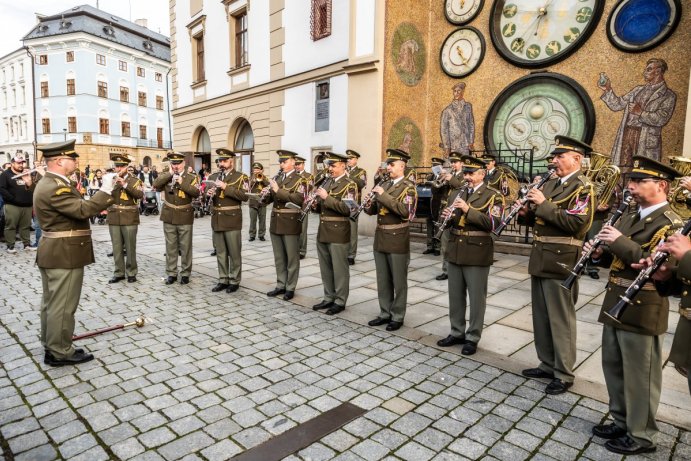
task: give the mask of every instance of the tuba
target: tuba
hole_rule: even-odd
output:
[[[670,166],[679,172],[682,176],[672,182],[668,196],[668,200],[671,208],[684,220],[691,218],[691,210],[687,205],[687,199],[691,199],[691,192],[680,186],[681,179],[684,177],[691,176],[691,158],[676,156],[678,157],[670,157]]]
[[[598,204],[608,204],[615,190],[621,175],[620,169],[616,166],[609,163],[610,156],[594,151],[590,153],[590,159],[587,171],[585,172],[585,176],[593,183]]]

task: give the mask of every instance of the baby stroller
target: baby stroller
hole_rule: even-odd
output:
[[[144,196],[141,203],[141,213],[145,215],[145,216],[149,216],[150,214],[157,215],[159,214],[158,203],[156,196],[156,192],[154,190],[144,191]]]
[[[96,215],[89,218],[91,224],[95,224],[96,223],[100,225],[104,225],[106,222],[107,214],[107,210],[103,210]],[[87,194],[89,198],[93,196],[97,191],[98,193],[98,189],[89,189]]]

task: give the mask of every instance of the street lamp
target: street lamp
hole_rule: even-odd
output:
[[[61,129],[63,130],[64,136],[64,141],[66,141],[66,137],[67,129],[65,128]]]

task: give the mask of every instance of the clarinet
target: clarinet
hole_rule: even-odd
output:
[[[299,222],[303,222],[303,221],[309,212],[313,204],[316,200],[317,196],[316,192],[318,188],[322,188],[326,189],[330,184],[332,180],[331,175],[326,174],[316,182],[313,187],[313,191],[309,194],[302,207],[300,211],[300,215],[298,219]]]
[[[434,235],[433,239],[439,240],[441,237],[456,208],[453,204],[444,209],[440,214],[440,220],[434,224],[437,229]],[[469,190],[469,183],[465,182],[467,183],[461,188],[459,194],[455,197],[458,197]],[[448,215],[441,221],[441,215],[444,211],[448,211]]]
[[[624,294],[619,296],[620,299],[617,304],[608,310],[603,313],[618,323],[629,305],[633,304],[635,298],[646,283],[667,260],[669,256],[669,252],[663,251],[656,251],[652,258],[652,264],[640,272],[636,278],[626,290]],[[687,237],[691,231],[691,219],[680,229],[676,233]],[[664,237],[660,243],[664,243]]]
[[[601,246],[603,242],[596,236],[593,241],[590,250],[581,256],[581,257],[574,267],[570,270],[570,274],[567,279],[562,282],[561,285],[564,289],[571,290],[573,285],[577,279],[581,276],[585,269],[586,264],[590,259],[594,251]],[[608,225],[613,226],[621,217],[630,204],[633,198],[629,191],[626,191],[622,202],[607,222],[603,223],[603,227]]]
[[[265,199],[268,198],[270,191],[270,186],[268,186],[261,190],[260,195],[258,201],[260,205],[264,204]],[[272,178],[272,181],[276,181],[282,172],[279,168],[279,172]]]
[[[364,209],[366,207],[370,205],[370,203],[376,194],[374,192],[370,191],[363,199],[361,204],[356,210],[350,217],[351,221],[356,221],[358,216]],[[376,187],[382,184],[390,179],[388,173],[383,173],[380,178],[373,186]]]
[[[528,192],[533,189],[539,189],[550,179],[555,167],[551,165],[548,168],[548,173],[537,183],[533,183],[525,189],[524,195],[516,200],[512,206],[509,212],[502,220],[502,221],[496,229],[491,232],[498,237],[507,225],[509,225],[528,201],[527,196]]]

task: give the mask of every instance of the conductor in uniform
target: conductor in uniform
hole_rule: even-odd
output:
[[[136,277],[138,270],[136,255],[136,244],[138,228],[140,223],[138,202],[143,198],[143,184],[136,176],[127,172],[130,160],[125,154],[115,153],[110,155],[116,172],[115,185],[112,195],[114,201],[108,210],[107,220],[113,249],[114,269],[113,277],[108,282],[112,284],[120,282],[126,278],[128,283],[136,282]]]
[[[563,136],[557,136],[551,164],[555,167],[555,176],[547,181],[541,191],[533,187],[527,195],[529,209],[526,214],[528,222],[533,224],[533,239],[528,268],[531,278],[531,290],[534,338],[539,363],[538,367],[523,370],[522,375],[531,378],[546,378],[551,380],[545,389],[546,394],[557,395],[565,392],[572,386],[574,379],[573,367],[576,359],[576,324],[575,305],[578,293],[577,284],[570,292],[561,287],[561,283],[568,275],[579,258],[585,235],[592,222],[594,211],[597,205],[593,186],[581,171],[582,157],[592,150],[586,143]]]
[[[349,177],[357,186],[358,190],[357,199],[359,205],[362,198],[362,192],[367,182],[367,175],[365,170],[357,165],[361,154],[353,150],[349,149],[346,150],[347,162],[347,173]],[[357,254],[358,240],[358,223],[359,215],[354,220],[350,220],[350,243],[348,255],[348,265],[354,265]]]
[[[295,170],[302,178],[306,187],[306,193],[309,193],[314,186],[314,176],[305,170],[305,158],[296,155],[295,162]],[[300,259],[304,259],[306,257],[307,247],[307,240],[308,222],[309,214],[306,214],[301,224],[300,245]]]
[[[273,297],[283,294],[283,300],[289,300],[293,298],[299,275],[300,260],[299,256],[300,244],[301,224],[298,219],[300,211],[298,208],[302,206],[304,202],[306,187],[304,180],[295,169],[295,161],[296,153],[285,150],[277,150],[281,172],[276,180],[270,180],[270,192],[267,198],[267,203],[273,202],[270,225],[270,234],[274,256],[277,279],[276,287],[267,293],[267,296]],[[289,208],[288,202],[298,206]]]
[[[46,161],[46,175],[36,186],[34,194],[34,206],[43,233],[37,254],[37,264],[40,270],[43,289],[40,317],[41,323],[41,342],[45,350],[44,363],[51,366],[60,366],[87,362],[93,359],[93,355],[81,349],[75,349],[72,343],[75,323],[74,317],[80,299],[85,265],[95,263],[89,219],[113,203],[112,192],[114,185],[113,175],[105,175],[99,191],[87,202],[67,178],[76,170],[78,154],[74,150],[75,140],[37,146]]]
[[[350,277],[348,259],[351,227],[349,218],[351,210],[348,204],[343,200],[349,200],[353,207],[357,203],[358,187],[356,183],[349,178],[346,169],[347,156],[328,152],[326,160],[328,166],[330,177],[323,182],[316,192],[318,198],[315,204],[315,210],[319,215],[320,220],[317,237],[317,248],[321,277],[324,287],[324,297],[321,302],[313,306],[314,310],[326,309],[325,314],[332,315],[342,312],[345,308],[349,293],[349,283]]]
[[[254,162],[252,166],[253,171],[250,184],[249,213],[250,220],[249,233],[249,242],[254,241],[257,234],[260,241],[265,241],[266,225],[266,205],[261,203],[257,196],[265,188],[269,186],[269,179],[264,175],[262,163]]]
[[[628,307],[617,321],[607,313],[620,299],[640,271],[630,266],[649,256],[663,239],[683,225],[682,219],[670,208],[667,198],[671,181],[680,175],[672,167],[642,156],[635,156],[627,187],[638,207],[622,217],[616,226],[606,225],[597,235],[607,247],[606,252],[600,247],[593,252],[592,259],[610,267],[609,280],[599,319],[603,324],[602,345],[602,365],[609,397],[609,409],[614,423],[595,425],[592,430],[594,435],[606,439],[605,448],[617,454],[632,455],[655,451],[659,431],[655,418],[659,403],[662,383],[662,349],[663,337],[668,326],[669,300],[658,293],[652,280],[644,284],[634,301],[634,305]],[[583,249],[589,250],[591,241]]]
[[[224,148],[216,150],[218,160],[219,172],[212,174],[208,179],[214,183],[210,192],[212,199],[212,206],[211,223],[213,234],[213,242],[216,253],[219,276],[217,285],[212,288],[211,292],[219,292],[224,290],[228,293],[232,293],[238,290],[240,285],[242,261],[241,256],[242,202],[248,201],[249,183],[249,178],[244,174],[234,169],[236,153]]]
[[[180,284],[189,284],[192,265],[192,244],[194,213],[191,203],[193,199],[199,196],[198,179],[195,173],[186,171],[184,161],[184,154],[170,152],[166,158],[170,164],[170,170],[161,172],[154,182],[153,188],[164,193],[163,207],[160,218],[163,224],[166,247],[166,268],[167,278],[165,282],[169,286],[177,281],[178,273],[177,261],[179,252],[181,256],[180,273]]]
[[[417,202],[417,193],[415,184],[405,178],[405,171],[407,163],[410,158],[409,154],[399,149],[387,149],[386,165],[390,179],[382,184],[374,187],[372,191],[375,195],[373,200],[363,208],[368,215],[377,215],[377,224],[374,241],[374,255],[380,311],[377,317],[369,322],[370,327],[387,324],[386,331],[396,331],[403,325],[407,304],[407,275],[410,258],[410,238],[409,221],[414,218]]]

